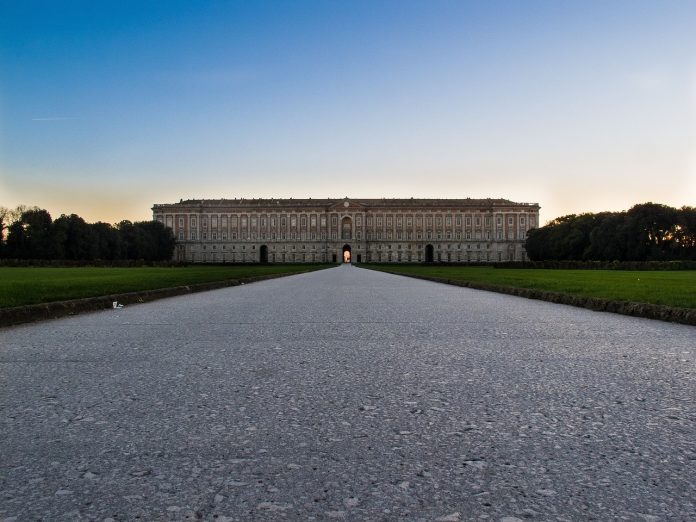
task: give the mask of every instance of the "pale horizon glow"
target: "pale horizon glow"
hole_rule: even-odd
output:
[[[364,1],[337,3],[319,1],[198,3],[46,2],[28,1],[0,5],[0,205],[12,208],[20,204],[45,208],[54,216],[75,213],[90,221],[150,220],[152,204],[203,198],[499,198],[541,204],[541,223],[571,213],[625,210],[635,204],[650,201],[679,207],[696,203],[696,4],[688,1],[645,2],[554,2]]]

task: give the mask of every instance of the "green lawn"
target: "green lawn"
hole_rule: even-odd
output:
[[[290,273],[325,268],[333,265],[294,264],[296,265],[269,265],[211,266],[199,265],[180,267],[99,268],[95,267],[65,268],[48,268],[0,267],[0,308],[72,299],[179,286],[200,283],[212,282],[268,274]]]
[[[696,271],[630,271],[608,270],[514,269],[497,269],[490,267],[444,266],[400,265],[360,265],[367,268],[401,273],[405,275],[419,275],[443,278],[451,280],[473,282],[512,287],[518,287],[617,300],[664,305],[687,308],[696,308]]]

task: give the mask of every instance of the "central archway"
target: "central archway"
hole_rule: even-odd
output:
[[[434,261],[434,249],[433,245],[429,244],[427,244],[425,250],[425,262],[428,263],[433,263]]]
[[[260,259],[259,259],[261,264],[267,264],[268,262],[268,248],[265,244],[260,247]]]
[[[342,251],[342,262],[345,263],[351,263],[351,249],[350,245],[347,244],[343,246]]]

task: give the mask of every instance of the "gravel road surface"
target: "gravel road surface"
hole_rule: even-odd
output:
[[[597,312],[385,274],[347,266],[64,319],[0,330],[0,520],[217,520],[411,520],[438,521],[696,520],[696,328]]]

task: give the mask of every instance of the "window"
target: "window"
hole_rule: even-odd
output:
[[[496,223],[498,226],[502,226],[502,217],[498,216],[496,219]]]
[[[311,227],[316,227],[317,222],[316,217],[315,215],[312,215],[310,219],[310,223]]]
[[[208,222],[207,217],[204,216],[202,219],[202,226],[203,228],[207,228]]]
[[[472,217],[466,217],[466,224],[467,226],[471,226],[472,223],[471,218]]]
[[[251,225],[252,227],[256,227],[257,225],[257,219],[255,216],[251,218]]]
[[[422,219],[422,217],[417,217],[416,222],[418,227],[421,227],[423,222]]]
[[[413,226],[412,225],[412,217],[408,216],[406,220],[406,225],[409,227]]]
[[[238,225],[238,220],[237,216],[232,216],[231,221],[231,226],[233,227],[237,227]]]
[[[523,225],[525,224],[525,218],[526,217],[522,216],[520,218],[520,224]]]
[[[446,226],[448,226],[448,227],[452,225],[452,221],[451,216],[447,216],[446,219]]]
[[[191,231],[190,235],[190,239],[193,240],[197,239],[196,238],[196,233],[195,231]]]
[[[245,216],[241,218],[241,225],[242,227],[246,227],[247,225],[247,217]]]
[[[426,223],[428,227],[432,227],[433,224],[433,220],[432,216],[428,216],[426,219]]]
[[[460,226],[462,223],[461,216],[457,216],[456,221],[456,225]]]
[[[183,240],[184,238],[184,234],[183,230],[180,230],[178,234],[178,238],[179,240]]]
[[[397,218],[397,226],[400,227],[403,225],[402,221],[402,217],[400,216],[398,217]]]
[[[441,227],[442,225],[442,217],[438,216],[436,222],[438,227]]]
[[[481,226],[481,219],[482,218],[478,217],[476,219],[476,227]]]
[[[194,228],[197,226],[197,221],[195,217],[191,217],[191,227]]]
[[[306,216],[302,216],[301,219],[301,226],[302,228],[306,228],[307,226],[307,220]]]
[[[297,223],[297,219],[296,216],[291,216],[290,221],[290,226],[292,227],[296,227]]]
[[[178,224],[179,228],[183,228],[184,226],[184,221],[183,217],[180,217],[178,221]]]
[[[322,227],[325,227],[326,225],[326,216],[321,216],[320,222]]]
[[[508,219],[508,225],[511,226],[513,225],[513,220],[512,216],[509,216]]]
[[[386,219],[386,223],[387,227],[391,227],[392,225],[392,217],[390,216],[389,215]]]
[[[383,222],[382,223],[382,218],[380,215],[376,220],[378,228],[379,227],[381,227]]]
[[[286,227],[286,218],[284,215],[281,219],[281,227]]]
[[[356,219],[356,225],[358,226],[362,226],[362,220],[361,216],[357,216]]]

